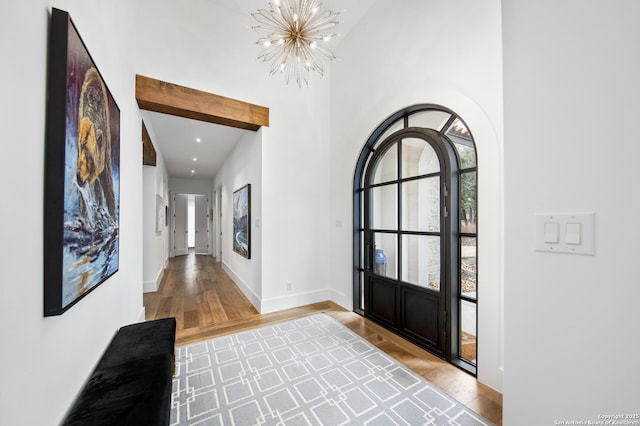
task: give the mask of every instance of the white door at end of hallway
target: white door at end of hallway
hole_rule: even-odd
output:
[[[174,195],[174,214],[173,221],[174,225],[173,234],[173,248],[174,256],[186,255],[188,252],[188,223],[187,219],[188,199],[187,195],[181,194]]]
[[[208,197],[203,195],[195,195],[195,254],[209,254],[209,221],[208,219],[209,203]]]

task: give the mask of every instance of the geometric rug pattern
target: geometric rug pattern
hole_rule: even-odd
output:
[[[427,380],[413,372],[326,314],[311,316],[187,345],[176,347],[176,366],[171,403],[171,425],[412,425],[491,425],[493,424],[453,399]]]

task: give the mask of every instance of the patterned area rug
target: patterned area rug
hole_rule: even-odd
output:
[[[414,373],[326,314],[319,314],[291,321],[175,348],[177,367],[173,385],[171,425],[422,425],[492,425],[488,421],[454,400],[430,382]]]

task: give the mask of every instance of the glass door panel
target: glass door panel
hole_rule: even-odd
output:
[[[409,116],[409,127],[417,127],[428,128],[440,131],[450,118],[452,116],[448,113],[443,111],[430,110],[415,113]]]
[[[429,232],[440,232],[440,176],[433,177],[410,181],[402,183],[402,230],[406,231]]]
[[[477,232],[477,223],[476,219],[477,211],[477,187],[476,172],[469,172],[460,174],[460,231],[464,233],[473,233]]]
[[[470,237],[461,237],[461,294],[466,297],[476,299],[477,295],[477,270],[476,266],[477,262],[476,253],[477,250],[476,245],[477,243],[476,238]]]
[[[388,148],[381,158],[377,162],[374,167],[373,180],[370,184],[377,184],[392,181],[397,179],[397,144],[394,144]]]
[[[398,278],[397,269],[397,235],[389,233],[374,233],[374,253],[372,263],[372,267],[374,274],[387,277],[387,278],[396,279]]]
[[[461,319],[460,332],[460,357],[465,360],[475,365],[476,365],[477,351],[477,340],[476,336],[477,324],[477,307],[476,303],[465,300],[460,300],[460,315]]]
[[[394,133],[404,128],[404,124],[402,120],[400,120],[387,129],[384,133],[383,132],[377,140],[377,142],[373,145],[373,149],[377,149],[380,145],[381,141],[382,142],[388,137]]]
[[[475,150],[473,146],[469,146],[454,142],[454,146],[458,154],[460,163],[460,169],[472,168],[476,166],[476,161]]]
[[[388,184],[370,189],[371,209],[371,228],[378,230],[396,230],[398,225],[397,222],[397,207],[398,197],[396,184]]]
[[[413,138],[406,138],[402,140],[402,178],[406,178],[439,172],[440,168],[439,159],[435,151],[431,145],[423,139]]]
[[[440,236],[410,235],[402,235],[402,281],[406,282],[436,291],[440,291],[441,271],[441,257]]]

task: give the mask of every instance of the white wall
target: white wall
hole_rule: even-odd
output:
[[[326,80],[313,82],[314,88],[280,100],[274,95],[271,112],[271,126],[264,131],[263,163],[263,300],[261,313],[269,312],[326,300],[330,297],[329,293],[331,266],[327,264],[329,245],[330,194],[329,189],[329,86]],[[291,283],[291,290],[287,291],[286,283]]]
[[[202,179],[175,178],[171,177],[169,179],[169,188],[172,194],[195,194],[210,195],[212,192],[212,183],[210,180]]]
[[[156,149],[156,166],[143,166],[143,286],[144,292],[156,292],[162,279],[169,254],[170,227],[163,227],[162,231],[157,232],[156,223],[156,195],[160,195],[163,199],[165,206],[170,206],[168,178],[168,172],[161,152]],[[145,123],[152,142],[157,139],[156,134],[149,124]]]
[[[0,190],[10,202],[0,213],[0,223],[4,223],[3,242],[0,254],[2,269],[0,308],[0,335],[4,344],[0,356],[0,365],[4,366],[0,382],[0,425],[54,425],[59,423],[118,327],[138,320],[142,309],[142,179],[140,130],[140,118],[134,98],[135,6],[126,0],[86,2],[77,0],[60,0],[54,3],[56,7],[69,11],[81,35],[121,110],[120,268],[117,273],[61,316],[43,318],[43,229],[44,147],[48,25],[51,1],[33,0],[26,2],[6,2],[2,15],[9,17],[0,27],[0,48],[4,64],[0,69],[0,126],[3,142],[0,146]]]
[[[380,123],[393,113],[405,107],[420,103],[435,103],[451,108],[465,120],[474,136],[478,148],[479,186],[479,284],[478,379],[499,391],[502,386],[502,164],[502,130],[501,33],[500,1],[459,0],[452,2],[416,0],[378,0],[337,49],[339,62],[333,66],[331,84],[331,234],[330,261],[332,298],[347,307],[352,307],[353,183],[356,160],[369,136]]]
[[[214,186],[216,193],[221,193],[221,244],[222,254],[221,261],[224,268],[255,307],[260,311],[262,300],[262,195],[262,141],[263,129],[255,133],[246,133],[237,144],[214,179]],[[251,207],[250,240],[251,248],[250,259],[247,259],[233,251],[233,192],[247,184],[251,184]]]
[[[637,193],[640,143],[635,127],[640,115],[639,92],[640,54],[638,50],[640,3],[630,0],[604,2],[515,0],[503,2],[505,145],[505,339],[504,424],[534,425],[553,424],[553,420],[598,420],[598,415],[639,412],[638,319],[639,283],[636,270],[640,232],[635,222],[640,203]],[[534,252],[534,213],[591,211],[596,213],[596,256],[583,256]]]
[[[143,284],[144,292],[152,292],[157,291],[169,256],[169,227],[164,225],[159,233],[156,227],[156,194],[161,196],[165,206],[170,206],[168,178],[168,174],[161,151],[156,150],[156,166],[143,166]],[[156,140],[156,136],[147,124],[147,128],[152,141]]]
[[[138,44],[136,52],[136,73],[265,106],[270,108],[270,125],[262,134],[262,285],[263,312],[327,300],[330,283],[330,268],[321,264],[329,250],[329,78],[324,79],[314,76],[309,87],[286,86],[281,76],[269,76],[269,66],[256,59],[261,49],[256,43],[258,36],[250,27],[255,24],[249,13],[256,10],[249,6],[244,13],[237,13],[208,0],[189,0],[178,3],[168,0],[138,0]],[[292,282],[292,291],[286,291],[286,282]]]

